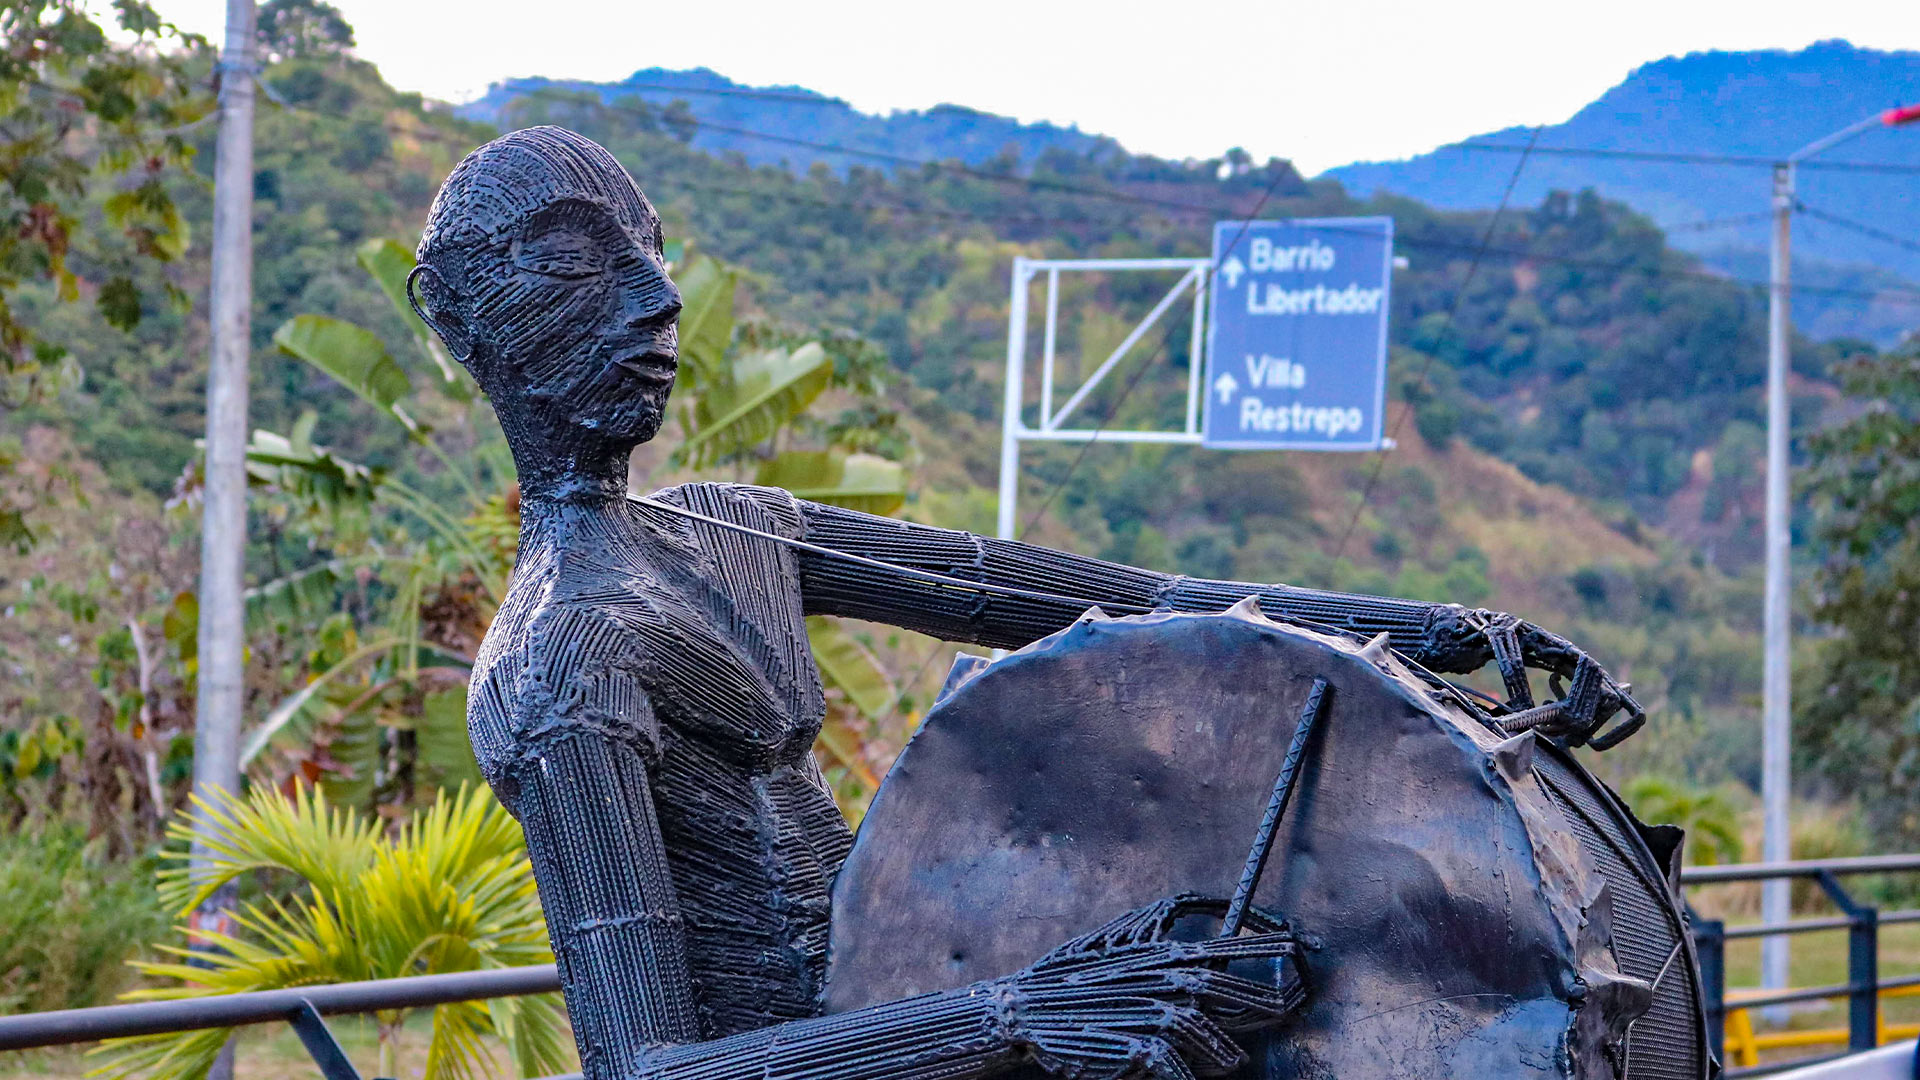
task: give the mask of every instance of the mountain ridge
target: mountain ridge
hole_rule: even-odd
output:
[[[749,164],[784,166],[801,171],[818,161],[840,171],[857,164],[871,164],[874,156],[960,160],[970,165],[985,165],[1014,147],[1021,165],[1027,165],[1052,148],[1080,155],[1104,149],[1119,151],[1116,140],[1048,122],[1027,123],[955,104],[940,104],[924,110],[900,110],[884,115],[861,112],[843,100],[799,86],[749,86],[706,68],[675,70],[656,67],[641,69],[617,83],[531,77],[497,82],[481,97],[455,109],[464,118],[500,125],[513,99],[534,92],[554,90],[594,94],[608,105],[628,95],[658,109],[680,99],[700,125],[691,145],[713,154],[740,153]],[[857,153],[834,153],[799,144],[803,142],[844,145]],[[805,131],[804,141],[790,138],[795,131]],[[777,138],[762,138],[742,132],[764,133]]]
[[[1029,169],[1054,150],[1077,157],[1126,157],[1117,139],[1047,122],[1028,123],[955,104],[881,114],[863,113],[844,100],[796,85],[750,86],[707,68],[679,70],[651,66],[615,83],[533,77],[504,80],[456,111],[465,118],[500,125],[516,100],[542,91],[591,96],[606,105],[630,96],[658,111],[680,101],[693,122],[691,146],[715,155],[738,154],[750,165],[782,167],[798,173],[822,163],[836,172],[922,160],[959,161],[974,167]],[[1920,51],[1875,51],[1832,38],[1798,50],[1703,51],[1648,61],[1564,122],[1541,129],[1540,146],[1775,157],[1894,103],[1920,101]],[[1920,326],[1920,243],[1901,244],[1899,237],[1920,238],[1920,199],[1897,198],[1902,176],[1802,169],[1800,190],[1808,204],[1841,220],[1800,215],[1795,225],[1796,324],[1816,339],[1855,337],[1890,346]],[[1764,168],[1537,155],[1529,157],[1512,194],[1511,205],[1535,205],[1550,191],[1592,188],[1661,222],[1672,242],[1724,273],[1750,279],[1766,265],[1769,176]],[[1321,173],[1361,197],[1389,190],[1444,209],[1484,209],[1496,205],[1514,168],[1515,155],[1448,147],[1398,161],[1355,162]],[[1826,160],[1862,160],[1920,171],[1920,135],[1875,139],[1871,133]],[[1532,128],[1512,127],[1465,139],[1517,149],[1527,143]],[[1868,236],[1849,221],[1896,238]]]
[[[1541,127],[1537,147],[1778,158],[1861,119],[1895,105],[1920,101],[1920,51],[1868,50],[1834,38],[1798,50],[1704,51],[1647,62],[1564,122]],[[1810,164],[1799,171],[1799,198],[1829,218],[1800,214],[1793,225],[1796,273],[1830,287],[1834,278],[1851,278],[1850,291],[1880,294],[1878,302],[1805,291],[1795,297],[1795,320],[1824,337],[1843,331],[1888,344],[1920,325],[1920,302],[1888,303],[1887,293],[1920,288],[1920,243],[1900,240],[1920,237],[1920,200],[1900,195],[1917,181],[1904,174],[1844,170]],[[1513,186],[1512,205],[1531,205],[1550,191],[1592,187],[1605,197],[1627,203],[1658,221],[1674,243],[1727,273],[1748,274],[1767,257],[1771,176],[1767,167],[1532,154]],[[1496,206],[1515,170],[1515,154],[1467,150],[1456,143],[1399,161],[1357,162],[1321,173],[1362,197],[1386,190],[1451,210]],[[1862,162],[1920,172],[1920,127],[1901,131],[1870,130],[1814,160],[1828,164]],[[1460,140],[1516,150],[1528,144],[1533,128],[1512,127]],[[1896,237],[1891,241],[1866,234],[1858,225]]]

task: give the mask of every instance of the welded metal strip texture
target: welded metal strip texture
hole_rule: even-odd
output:
[[[1536,756],[1535,767],[1542,785],[1560,808],[1593,862],[1608,880],[1614,911],[1612,948],[1621,972],[1650,981],[1658,980],[1651,1008],[1631,1027],[1628,1044],[1628,1080],[1689,1080],[1704,1075],[1709,1057],[1698,967],[1686,921],[1668,885],[1669,868],[1660,865],[1642,838],[1642,830],[1629,811],[1569,755],[1556,749]],[[1681,961],[1666,964],[1678,947]]]
[[[1105,618],[1098,614],[953,683],[882,785],[835,887],[835,920],[828,966],[828,1008],[849,1009],[892,996],[939,990],[1030,962],[1055,940],[1168,891],[1230,896],[1314,679],[1330,682],[1329,702],[1255,900],[1315,945],[1306,955],[1311,993],[1298,1021],[1258,1039],[1252,1077],[1618,1077],[1624,1064],[1627,1027],[1649,1004],[1647,981],[1622,976],[1609,945],[1619,919],[1605,875],[1533,772],[1535,735],[1507,738],[1455,708],[1381,648],[1269,622],[1248,606],[1229,614]],[[1661,1048],[1636,1037],[1633,1058],[1658,1060]]]

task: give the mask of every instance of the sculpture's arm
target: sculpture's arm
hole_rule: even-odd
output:
[[[523,829],[576,1040],[587,1075],[598,1078],[620,1075],[621,1065],[661,1042],[692,1041],[700,1036],[683,928],[654,802],[650,764],[658,758],[660,734],[653,710],[607,622],[579,610],[544,613],[527,635],[535,644],[523,662],[501,661],[476,678],[469,696],[469,729],[477,759],[492,788]]]
[[[1198,944],[1168,940],[1174,927],[1194,915],[1218,916],[1223,904],[1182,898],[1152,905],[1065,946],[1023,971],[992,982],[702,1042],[679,905],[654,802],[650,769],[661,753],[661,733],[614,616],[561,607],[538,615],[527,635],[537,643],[524,663],[495,662],[475,683],[470,699],[470,733],[487,780],[522,824],[585,1074],[593,1080],[741,1080],[816,1075],[845,1080],[982,1080],[1024,1061],[1079,1080],[1115,1080],[1151,1076],[1174,1080],[1231,1070],[1244,1056],[1227,1034],[1269,1026],[1293,1012],[1306,993],[1294,936],[1269,916],[1248,921],[1250,935]],[[1232,960],[1269,964],[1258,980],[1227,971]]]
[[[981,1080],[1028,1061],[1070,1080],[1183,1080],[1229,1072],[1244,1063],[1245,1055],[1227,1035],[1267,1028],[1287,1018],[1305,998],[1304,974],[1294,938],[1284,925],[1259,912],[1248,922],[1252,935],[1185,943],[1166,940],[1175,925],[1195,914],[1222,915],[1223,904],[1184,896],[1142,908],[1056,950],[1022,973],[949,991],[909,998],[842,1014],[795,1021],[706,1043],[659,1047],[643,1055],[634,1080],[764,1080],[768,1077],[830,1076],[834,1080]],[[1260,963],[1258,978],[1227,971],[1233,961]]]
[[[1583,714],[1570,732],[1576,742],[1588,737],[1611,716],[1625,709],[1634,727],[1641,713],[1638,704],[1583,652],[1563,638],[1503,613],[1432,603],[1274,585],[1200,579],[1154,572],[1023,543],[899,521],[799,500],[803,539],[814,545],[939,574],[1064,597],[1055,601],[968,591],[907,578],[880,568],[816,553],[801,553],[803,599],[809,613],[842,615],[895,624],[945,639],[1019,648],[1070,623],[1090,605],[1111,605],[1115,615],[1138,610],[1217,611],[1253,595],[1269,617],[1302,625],[1332,627],[1367,635],[1388,634],[1394,647],[1433,671],[1464,673],[1498,661],[1516,706],[1532,705],[1523,670],[1530,666],[1575,681],[1567,693],[1568,713]]]

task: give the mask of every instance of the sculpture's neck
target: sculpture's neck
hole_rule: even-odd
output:
[[[514,455],[519,479],[523,519],[531,509],[539,514],[571,507],[591,508],[619,502],[626,497],[629,449],[564,452],[523,453],[516,447]]]

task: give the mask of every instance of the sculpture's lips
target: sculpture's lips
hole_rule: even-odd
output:
[[[655,385],[664,386],[671,384],[677,369],[677,361],[674,355],[650,351],[649,352],[614,358],[614,363],[640,381]]]

